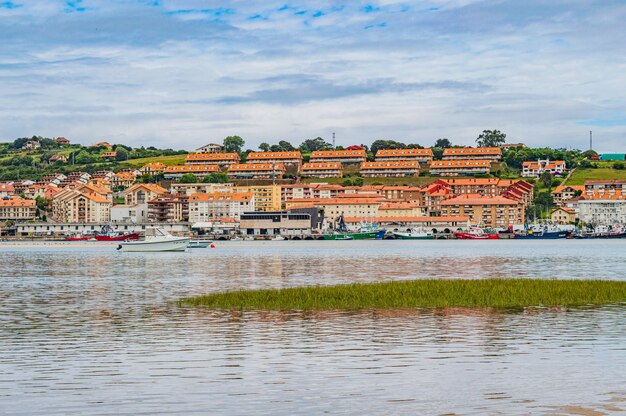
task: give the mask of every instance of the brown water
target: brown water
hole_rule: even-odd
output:
[[[318,414],[618,414],[626,412],[626,309],[620,306],[571,310],[529,309],[521,314],[470,310],[431,311],[293,312],[221,312],[178,308],[170,302],[182,296],[239,288],[279,287],[429,277],[447,278],[522,277],[591,278],[626,278],[626,241],[385,241],[355,242],[313,242],[223,243],[213,250],[195,250],[185,253],[118,253],[113,246],[63,245],[0,245],[0,414]]]

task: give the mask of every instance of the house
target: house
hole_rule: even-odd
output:
[[[303,164],[300,173],[300,177],[316,177],[320,178],[341,177],[343,173],[342,166],[341,162],[309,162]]]
[[[131,186],[136,180],[136,175],[132,173],[126,172],[118,172],[111,177],[110,180],[112,188],[115,189],[122,187],[126,188]]]
[[[63,163],[67,162],[67,158],[65,155],[61,154],[57,154],[52,156],[48,159],[48,163],[53,164],[57,162],[63,162]]]
[[[466,194],[479,194],[483,196],[503,196],[512,199],[521,201],[526,205],[532,203],[534,186],[526,181],[520,180],[505,180],[497,178],[448,178],[438,180],[445,182],[449,187],[451,195],[456,196]]]
[[[556,223],[563,224],[570,224],[576,222],[576,213],[574,209],[566,207],[560,207],[552,210],[551,215],[551,221]]]
[[[110,150],[112,149],[112,145],[105,141],[100,141],[102,142],[98,142],[90,146],[91,147],[102,147],[106,148]]]
[[[558,205],[562,205],[566,201],[571,199],[578,195],[583,193],[586,188],[582,185],[558,185],[552,192],[554,203]]]
[[[302,164],[302,155],[300,151],[284,151],[282,152],[253,152],[249,153],[246,159],[246,163],[261,164],[282,164],[286,166],[294,166],[299,169]]]
[[[532,177],[537,178],[541,176],[541,174],[547,171],[554,175],[560,175],[564,173],[566,169],[566,165],[565,161],[538,160],[537,162],[531,161],[523,162],[521,175],[524,177]]]
[[[131,206],[142,204],[147,204],[147,202],[160,196],[162,196],[168,193],[166,189],[156,184],[134,184],[123,191],[125,202],[126,205]]]
[[[7,198],[13,195],[15,195],[15,188],[13,184],[7,183],[0,183],[0,198]]]
[[[60,145],[69,145],[71,141],[64,137],[58,137],[54,140]]]
[[[185,195],[179,195],[165,194],[149,201],[148,202],[148,218],[150,222],[166,223],[177,222],[187,222],[189,218],[189,198]]]
[[[437,160],[432,162],[429,168],[431,175],[450,176],[472,176],[478,174],[489,174],[491,170],[491,160],[462,159],[456,160]]]
[[[415,176],[419,174],[420,165],[417,160],[396,160],[394,161],[386,161],[364,162],[360,163],[360,172],[363,177],[396,177]]]
[[[76,189],[66,188],[55,194],[52,200],[52,217],[56,222],[75,223],[102,223],[110,221],[110,210],[112,205],[111,201],[97,194],[93,193],[82,192]]]
[[[34,200],[38,197],[43,198],[50,200],[55,194],[62,189],[55,186],[49,185],[34,184],[26,188],[22,193],[25,198]]]
[[[310,158],[310,162],[322,163],[326,162],[337,162],[345,164],[358,163],[366,161],[366,152],[363,148],[359,150],[323,150],[313,151]]]
[[[156,162],[152,163],[149,163],[145,165],[141,168],[139,170],[142,175],[145,174],[151,175],[153,176],[161,173],[165,170],[166,166],[166,165],[160,162]]]
[[[375,157],[376,161],[417,161],[418,163],[427,165],[431,163],[433,159],[433,153],[431,148],[425,148],[421,149],[415,148],[410,148],[408,149],[382,149],[378,150]]]
[[[103,152],[101,155],[102,158],[106,160],[115,160],[117,156],[117,152],[115,151],[106,151],[108,152]]]
[[[207,165],[212,164],[217,165],[221,167],[226,167],[240,162],[240,157],[238,153],[231,152],[233,153],[191,153],[186,156],[185,165]]]
[[[500,196],[492,197],[483,196],[478,194],[465,194],[445,200],[441,202],[441,216],[468,216],[471,224],[482,224],[488,227],[506,227],[523,223],[524,219],[524,204],[520,202]]]
[[[163,174],[165,179],[172,179],[176,180],[180,179],[183,175],[188,174],[192,174],[198,178],[202,178],[209,175],[213,173],[220,173],[221,171],[220,167],[214,164],[200,165],[193,164],[195,165],[178,165],[168,166],[163,170]]]
[[[148,222],[148,203],[135,205],[118,204],[111,207],[111,223],[133,224],[144,223]]]
[[[27,141],[22,147],[22,149],[27,150],[36,150],[40,148],[41,146],[40,142],[35,140],[29,140],[31,141]]]
[[[360,218],[366,221],[369,219],[378,217],[378,210],[385,200],[383,196],[373,195],[345,194],[332,198],[306,199],[294,199],[286,202],[285,207],[290,209],[314,207],[323,210],[325,219],[329,222],[333,223],[337,221],[340,216]]]
[[[254,195],[252,192],[242,193],[236,193],[219,192],[215,193],[204,193],[192,194],[189,198],[189,221],[192,223],[220,220],[224,218],[230,218],[239,221],[241,216],[245,212],[250,212],[254,211]]]
[[[36,201],[14,196],[15,197],[7,197],[0,199],[0,221],[12,220],[15,221],[27,221],[35,219],[37,207],[36,206]]]
[[[594,191],[603,191],[618,192],[626,191],[626,180],[615,179],[611,180],[591,180],[585,181],[584,186],[584,194],[592,195]]]
[[[444,161],[465,160],[463,161],[472,160],[480,160],[492,162],[497,162],[501,160],[502,156],[502,151],[500,147],[480,147],[476,148],[470,147],[466,147],[462,148],[448,148],[444,149],[442,158]]]
[[[234,164],[228,167],[227,174],[230,179],[269,179],[282,178],[286,171],[285,166],[281,163],[248,163],[244,164]]]
[[[110,170],[100,170],[92,173],[91,177],[94,178],[98,178],[110,180],[115,174],[116,173]]]
[[[113,192],[110,188],[93,184],[77,184],[69,189],[74,189],[87,194],[92,195],[99,196],[111,202],[113,201]]]
[[[210,143],[197,149],[196,150],[197,153],[214,153],[221,152],[221,151],[223,147],[222,145],[213,143]]]

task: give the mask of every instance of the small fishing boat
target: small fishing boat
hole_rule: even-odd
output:
[[[116,232],[109,226],[105,225],[98,234],[95,235],[95,239],[98,241],[126,241],[137,240],[141,237],[139,233],[128,233],[124,234]]]
[[[572,231],[566,230],[561,229],[555,226],[546,225],[547,224],[536,225],[529,228],[526,227],[526,233],[514,233],[514,239],[559,239],[568,238],[572,236]]]
[[[161,228],[150,228],[146,230],[146,236],[144,240],[122,242],[117,249],[126,252],[158,252],[181,251],[185,251],[188,247],[191,237],[177,237],[173,236],[165,230]]]
[[[394,236],[399,239],[433,239],[434,237],[432,231],[428,231],[420,229],[410,229],[405,232],[393,232]]]
[[[377,228],[377,225],[371,224],[367,224],[361,223],[357,230],[348,230],[344,220],[343,214],[341,214],[337,222],[335,232],[323,234],[323,240],[330,240],[345,239],[345,237],[350,237],[355,240],[372,239],[383,239],[387,230]]]
[[[211,241],[205,240],[190,240],[188,246],[188,248],[208,248],[211,243]]]
[[[466,240],[488,240],[499,239],[499,235],[497,232],[493,233],[485,232],[485,230],[481,228],[477,227],[473,227],[466,231],[458,231],[453,233],[457,239]]]
[[[285,238],[279,235],[278,235],[274,237],[270,240],[275,241],[282,241],[286,240]]]

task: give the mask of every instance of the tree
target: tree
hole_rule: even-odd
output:
[[[295,150],[294,146],[290,145],[292,144],[286,141],[282,140],[278,142],[278,144],[282,151],[293,151]]]
[[[182,175],[179,181],[181,183],[196,183],[197,181],[197,177],[193,174],[188,173]]]
[[[506,136],[507,135],[498,130],[494,129],[495,130],[485,130],[477,137],[476,141],[479,147],[496,147],[500,145],[505,143]]]
[[[204,177],[202,181],[204,183],[228,183],[229,179],[226,173],[220,172],[218,173],[212,173]]]
[[[540,180],[544,185],[546,188],[550,189],[552,184],[553,176],[551,172],[546,170],[540,176]]]
[[[443,148],[443,149],[448,148],[450,148],[452,145],[451,141],[447,138],[440,138],[438,139],[437,139],[434,145],[434,147]]]
[[[582,156],[586,158],[587,159],[594,159],[598,157],[598,153],[593,150],[590,149],[582,153]]]
[[[370,148],[371,152],[375,154],[378,150],[383,149],[399,149],[406,148],[405,144],[397,141],[391,140],[375,140],[372,144]]]
[[[115,160],[118,161],[124,161],[128,159],[128,154],[127,152],[123,147],[119,147],[119,148],[116,152]]]
[[[320,137],[313,139],[308,139],[303,142],[299,147],[303,150],[312,152],[313,151],[322,150],[332,148],[332,145]]]
[[[282,148],[278,145],[273,145],[270,147],[270,151],[273,152],[278,152],[282,151]]]
[[[259,145],[259,149],[262,151],[267,152],[270,150],[270,145],[268,143],[264,142]]]
[[[226,152],[234,152],[239,153],[244,146],[245,142],[240,136],[227,136],[223,141],[223,150]]]

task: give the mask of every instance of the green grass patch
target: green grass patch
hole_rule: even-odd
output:
[[[576,168],[566,183],[568,185],[583,185],[586,180],[610,180],[615,179],[626,180],[626,170],[620,170],[609,167],[599,167],[597,168]]]
[[[196,307],[215,309],[270,310],[344,310],[410,308],[448,308],[452,307],[475,308],[509,308],[562,306],[567,307],[592,305],[594,306],[626,302],[626,282],[597,280],[496,279],[470,280],[435,280],[432,279],[361,284],[304,287],[270,290],[246,290],[212,294],[178,300],[179,306]]]

